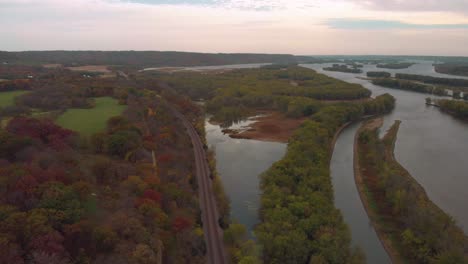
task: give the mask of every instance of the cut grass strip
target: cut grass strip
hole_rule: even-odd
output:
[[[107,122],[109,118],[120,115],[126,107],[125,105],[119,105],[116,99],[109,97],[100,97],[95,99],[95,107],[88,109],[69,109],[57,118],[56,123],[65,128],[76,131],[83,135],[88,136],[104,130]]]

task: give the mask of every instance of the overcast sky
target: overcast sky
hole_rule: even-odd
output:
[[[259,0],[51,0],[0,0],[0,50],[16,51],[21,50],[166,50],[209,52],[243,52],[309,54],[378,54],[401,55],[468,55],[468,0]]]

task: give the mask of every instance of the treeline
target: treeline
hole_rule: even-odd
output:
[[[468,80],[466,79],[445,78],[441,78],[429,76],[419,75],[409,74],[405,74],[397,73],[395,77],[398,79],[400,79],[418,81],[431,84],[439,84],[451,86],[464,87],[468,87]]]
[[[442,95],[447,95],[447,92],[442,88],[438,87],[434,87],[427,85],[413,82],[413,81],[402,80],[387,78],[379,78],[377,79],[373,79],[372,82],[375,85],[377,85],[389,88],[412,91],[416,92],[434,94],[444,96]]]
[[[394,108],[394,98],[386,93],[373,101],[358,104],[350,103],[343,103],[325,107],[315,114],[298,129],[289,142],[287,152],[284,158],[276,163],[261,176],[261,188],[262,192],[260,216],[261,222],[254,230],[263,249],[264,263],[364,263],[364,256],[360,251],[350,250],[351,236],[339,210],[334,207],[333,191],[330,176],[329,164],[332,152],[332,142],[335,134],[341,126],[349,122],[357,120],[364,115],[380,114],[387,113]]]
[[[435,71],[439,73],[454,75],[464,76],[468,76],[468,64],[466,61],[462,63],[450,63],[438,64],[434,65]]]
[[[92,65],[121,65],[145,67],[172,66],[191,66],[214,65],[239,64],[252,63],[284,63],[297,62],[309,57],[298,57],[286,54],[254,54],[238,53],[228,54],[218,53],[219,54],[202,53],[153,51],[27,51],[23,52],[0,52],[0,62],[4,62],[28,64],[43,64],[47,63],[54,64],[61,64],[65,66]]]
[[[0,79],[12,80],[19,79],[25,79],[29,77],[27,76],[31,76],[35,77],[38,75],[45,74],[51,71],[49,71],[49,70],[40,66],[15,65],[7,64],[6,65],[2,64],[2,60],[0,58]],[[1,51],[0,54],[2,53]],[[0,57],[2,56],[1,54]]]
[[[459,101],[451,100],[436,100],[437,104],[439,105],[441,110],[461,119],[466,120],[468,121],[468,102]]]
[[[377,64],[376,67],[378,68],[395,69],[404,69],[408,68],[414,64],[415,63],[386,63],[384,64]]]
[[[27,115],[33,111],[40,112],[49,112],[53,111],[59,113],[69,108],[90,108],[94,106],[94,102],[92,98],[97,97],[109,96],[114,97],[120,101],[120,103],[125,103],[127,91],[126,82],[119,79],[85,78],[79,74],[65,70],[57,69],[56,71],[43,74],[36,78],[23,80],[21,79],[0,82],[0,91],[8,91],[27,90],[28,92],[15,98],[15,104],[4,108],[0,112],[0,116],[12,116]]]
[[[466,249],[468,245],[468,241],[462,230],[457,226],[452,218],[430,201],[424,190],[400,164],[394,158],[394,146],[400,122],[396,122],[387,133],[383,140],[379,139],[378,128],[359,130],[358,143],[359,172],[362,176],[367,198],[374,205],[371,209],[376,211],[377,216],[374,220],[382,227],[379,232],[384,232],[386,236],[391,238],[393,246],[404,259],[409,263],[468,263],[466,256]]]
[[[390,78],[391,76],[392,75],[388,72],[376,71],[369,71],[371,72],[367,72],[367,77],[374,78]]]
[[[31,88],[31,84],[30,80],[20,79],[19,80],[5,81],[0,82],[0,92],[10,91],[21,90],[30,90]]]
[[[166,82],[180,93],[185,94],[196,100],[204,99],[208,113],[213,114],[218,121],[240,119],[250,114],[249,109],[265,109],[281,111],[292,117],[308,116],[316,112],[321,105],[320,100],[352,100],[370,97],[371,92],[360,85],[347,83],[319,74],[312,70],[296,66],[291,66],[286,69],[258,69],[238,70],[220,74],[181,73],[165,74],[157,74],[157,76]]]
[[[348,73],[362,73],[363,71],[357,67],[355,67],[349,68],[348,65],[333,64],[332,67],[327,67],[323,68],[323,70],[328,71],[332,71]]]

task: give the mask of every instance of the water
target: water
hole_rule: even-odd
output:
[[[376,70],[374,65],[364,65],[364,74],[354,74],[322,71],[322,68],[330,64],[308,64],[303,66],[314,69],[321,73],[348,82],[361,84],[372,92],[374,97],[387,92],[397,99],[395,110],[384,118],[384,125],[381,130],[382,134],[397,120],[402,120],[395,148],[395,157],[425,189],[430,199],[442,209],[453,217],[464,231],[468,234],[468,210],[466,210],[468,178],[468,124],[441,112],[437,108],[425,105],[425,98],[435,96],[400,90],[390,89],[374,85],[370,81],[357,78],[365,76],[365,71]],[[337,206],[341,209],[346,220],[351,229],[354,243],[362,247],[367,255],[371,256],[378,245],[373,239],[372,230],[365,231],[361,224],[369,222],[367,215],[360,210],[361,205],[355,202],[356,190],[349,187],[350,177],[353,182],[352,164],[338,159],[333,159],[331,165],[332,171],[335,167],[336,174],[332,175],[337,198]],[[440,74],[434,72],[431,62],[421,62],[421,65],[414,65],[408,69],[402,70],[387,70],[394,73],[398,72],[427,75],[441,78]],[[344,154],[338,152],[350,150],[353,144],[353,136],[347,136],[349,132],[354,135],[355,129],[349,128],[337,139],[340,143],[335,150],[337,157]],[[375,245],[370,246],[361,236],[367,236],[370,241],[374,241]],[[340,194],[337,190],[345,190],[349,191]]]
[[[351,229],[352,231],[352,244],[362,248],[366,255],[367,263],[374,263],[385,264],[391,262],[368,218],[365,210],[360,198],[354,179],[353,158],[353,144],[348,144],[354,141],[354,136],[361,123],[356,123],[345,129],[340,135],[335,145],[331,161],[331,175],[334,188],[335,202],[335,206],[342,212],[345,222],[349,224],[352,223]]]
[[[259,175],[270,167],[276,161],[280,160],[284,155],[286,151],[286,144],[280,143],[266,142],[254,140],[234,139],[222,133],[220,126],[205,122],[206,135],[208,146],[215,151],[217,161],[216,166],[226,192],[231,202],[231,217],[240,223],[246,226],[250,236],[253,237],[252,232],[253,228],[258,222],[258,213],[260,197],[259,182]],[[244,121],[230,127],[236,129],[251,123],[253,121]]]

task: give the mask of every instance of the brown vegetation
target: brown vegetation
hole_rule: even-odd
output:
[[[256,118],[255,119],[256,122],[249,125],[248,129],[239,133],[235,130],[224,130],[233,138],[252,139],[264,141],[281,142],[286,143],[295,130],[308,118],[287,118],[284,114],[277,112],[273,112]]]
[[[73,71],[96,72],[103,73],[109,73],[111,72],[106,65],[87,65],[87,66],[69,67],[66,68]]]

